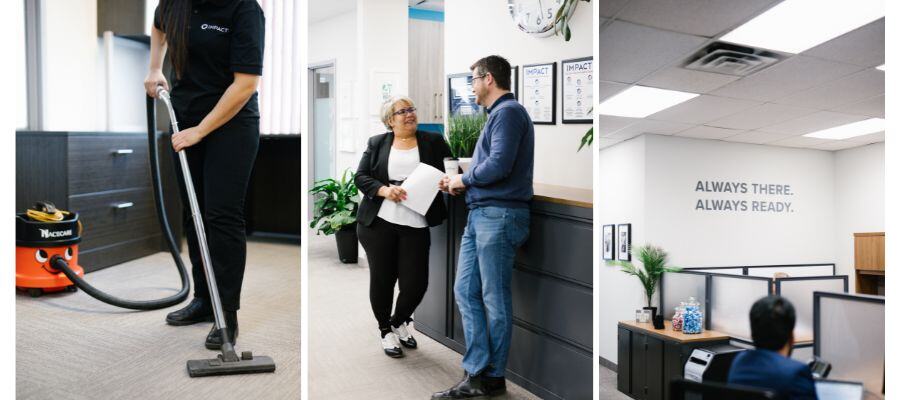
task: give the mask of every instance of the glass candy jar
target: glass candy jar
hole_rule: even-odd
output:
[[[702,332],[703,319],[703,315],[700,307],[700,303],[696,301],[692,296],[685,305],[683,313],[683,322],[682,331],[686,334],[698,334]]]
[[[681,331],[683,327],[684,316],[685,302],[681,302],[681,305],[675,307],[675,312],[671,322],[672,324],[672,328],[676,331]]]

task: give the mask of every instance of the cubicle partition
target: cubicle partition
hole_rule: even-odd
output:
[[[796,322],[794,331],[795,341],[799,347],[811,346],[814,338],[813,325],[814,314],[813,299],[813,294],[817,291],[839,292],[846,293],[848,289],[848,275],[836,275],[834,276],[802,277],[782,278],[775,279],[775,293],[788,299],[794,306],[796,314]]]
[[[742,275],[774,278],[777,273],[783,273],[790,277],[800,277],[823,276],[836,275],[836,269],[835,264],[831,263],[822,263],[820,264],[793,264],[771,265],[745,266],[731,266],[709,267],[685,268],[684,271],[710,273],[732,275]]]
[[[671,320],[674,314],[676,306],[690,298],[693,297],[703,305],[703,309],[706,309],[707,297],[707,291],[709,275],[701,272],[687,271],[673,273],[666,273],[662,275],[660,285],[660,307],[659,311],[667,320]]]
[[[884,393],[885,377],[885,298],[881,296],[823,292],[816,291],[813,295],[814,321],[814,354],[833,365],[828,378],[833,379],[863,382],[866,390],[872,393]]]
[[[772,294],[773,288],[770,279],[762,277],[710,274],[709,297],[709,305],[706,316],[709,329],[727,334],[736,340],[751,343],[752,339],[748,315],[752,304],[758,299]]]

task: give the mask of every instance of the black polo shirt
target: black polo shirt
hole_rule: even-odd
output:
[[[173,106],[178,114],[179,122],[183,127],[195,126],[212,110],[233,80],[235,72],[258,75],[262,75],[265,23],[263,12],[256,0],[193,0],[188,37],[188,62],[181,78],[174,81],[171,92]],[[234,118],[259,117],[257,94],[255,93]],[[156,8],[154,22],[156,28],[162,30],[160,10]]]

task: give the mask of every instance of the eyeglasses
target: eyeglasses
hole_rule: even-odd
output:
[[[392,115],[402,115],[413,114],[417,111],[415,107],[411,107],[403,109],[393,112]]]
[[[473,77],[472,80],[473,81],[477,80],[475,79],[480,79],[485,77],[489,74],[487,73],[481,75]]]

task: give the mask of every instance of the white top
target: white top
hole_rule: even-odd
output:
[[[394,181],[404,181],[416,168],[420,162],[418,148],[416,147],[406,150],[398,149],[392,147],[389,155],[388,170],[388,179]],[[391,223],[418,228],[423,228],[428,226],[427,221],[423,215],[417,213],[411,209],[388,199],[384,199],[377,216]]]

